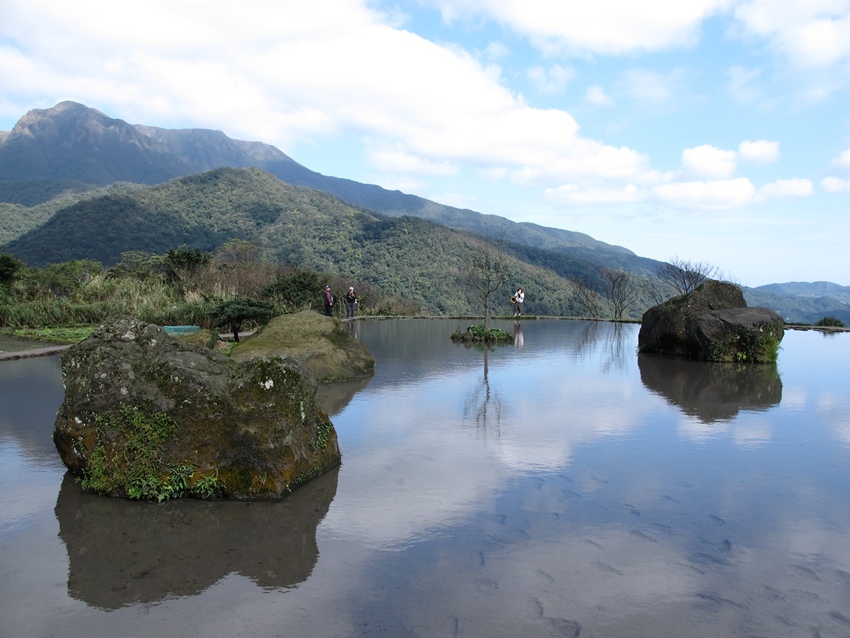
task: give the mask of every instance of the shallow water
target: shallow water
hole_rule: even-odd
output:
[[[320,396],[339,433],[343,465],[279,503],[177,501],[160,505],[103,499],[83,493],[68,479],[49,438],[62,391],[58,357],[0,363],[0,636],[600,636],[849,636],[850,615],[850,336],[789,331],[777,366],[723,366],[636,356],[637,326],[597,322],[523,321],[521,344],[485,352],[450,343],[448,335],[462,323],[438,319],[360,322],[351,327],[377,358],[376,375],[370,382],[322,389]]]

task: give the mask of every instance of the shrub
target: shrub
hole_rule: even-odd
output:
[[[834,317],[827,316],[815,323],[815,326],[822,327],[835,327],[842,328],[846,327],[844,323],[840,320]]]

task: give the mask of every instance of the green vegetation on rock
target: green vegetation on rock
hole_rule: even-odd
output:
[[[465,330],[457,329],[450,337],[452,341],[461,342],[488,343],[513,343],[514,336],[498,328],[487,328],[481,323],[476,325],[468,326]]]
[[[215,495],[218,490],[217,477],[213,475],[195,476],[195,468],[192,464],[166,465],[162,460],[164,448],[168,441],[177,437],[178,426],[167,414],[154,412],[141,406],[125,406],[117,411],[95,417],[95,431],[97,440],[86,470],[80,480],[82,487],[104,494],[122,494],[132,499],[161,501],[186,495],[208,498]],[[119,438],[125,442],[121,448],[116,447],[115,441]]]

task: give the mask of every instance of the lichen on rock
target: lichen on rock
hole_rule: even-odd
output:
[[[210,349],[180,342],[155,325],[124,319],[100,328],[90,338],[62,353],[62,364],[66,393],[57,417],[53,438],[62,460],[85,487],[106,495],[154,500],[183,496],[245,498],[278,498],[341,461],[335,428],[315,400],[317,384],[314,377],[300,362],[289,357],[272,357],[239,363]]]

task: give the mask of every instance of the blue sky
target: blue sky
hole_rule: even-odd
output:
[[[10,130],[25,112],[72,99],[129,122],[171,128],[217,128],[233,138],[269,142],[314,171],[401,190],[447,204],[584,233],[654,259],[678,258],[715,264],[729,278],[751,287],[773,282],[827,280],[850,286],[850,0],[596,0],[592,2],[541,0],[424,0],[404,2],[326,0],[172,0],[124,1],[0,0],[0,130]]]

